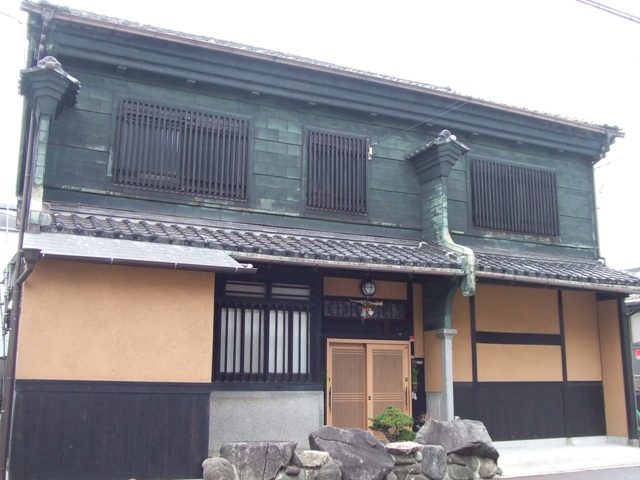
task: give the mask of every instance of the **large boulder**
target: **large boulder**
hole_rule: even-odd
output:
[[[499,455],[493,444],[491,439],[483,423],[479,421],[471,420],[461,420],[447,421],[429,420],[418,432],[416,438],[416,442],[428,445],[443,445],[447,455],[454,453],[463,456],[475,456],[490,459],[497,463]]]
[[[289,465],[296,448],[297,442],[238,442],[223,444],[220,450],[220,456],[228,461],[235,466],[238,474],[238,478],[245,480],[273,480],[280,469]]]
[[[394,460],[381,442],[376,439],[369,433],[361,429],[343,429],[335,427],[324,426],[309,435],[309,442],[312,449],[328,452],[338,465],[342,473],[342,480],[382,480],[393,470]]]

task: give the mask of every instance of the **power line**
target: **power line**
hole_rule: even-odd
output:
[[[606,12],[617,16],[631,21],[635,23],[640,23],[640,17],[621,11],[595,1],[591,0],[575,0],[586,5],[602,10]]]
[[[444,108],[434,115],[424,120],[418,122],[402,130],[395,132],[384,137],[371,145],[376,146],[385,140],[394,136],[396,136],[411,130],[421,125],[429,122],[443,115],[459,108],[471,102],[472,98],[470,97],[466,100],[458,100],[453,103],[449,106]]]
[[[3,15],[11,19],[15,20],[18,24],[23,25],[23,22],[19,19],[14,16],[9,14],[5,12],[0,11],[0,15]]]

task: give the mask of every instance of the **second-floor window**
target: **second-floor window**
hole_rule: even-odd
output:
[[[121,104],[118,118],[117,143],[113,180],[114,184],[180,193],[242,200],[246,199],[249,129],[248,120],[176,108],[125,99]]]
[[[554,172],[484,160],[475,158],[472,162],[472,194],[473,226],[478,227],[532,235],[559,236],[559,228],[556,179]]]
[[[308,173],[307,206],[311,208],[337,212],[363,214],[367,213],[367,165],[368,143],[366,139],[316,131],[311,131],[309,136],[308,149]]]

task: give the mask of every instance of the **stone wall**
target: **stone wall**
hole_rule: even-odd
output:
[[[478,432],[482,438],[484,426],[479,422],[460,421],[450,422],[432,422],[424,426],[417,440],[421,442],[400,442],[383,444],[366,431],[359,429],[342,429],[324,426],[310,435],[309,440],[312,450],[296,451],[297,442],[245,442],[224,444],[220,450],[220,457],[210,457],[203,462],[204,480],[454,480],[489,479],[501,473],[497,465],[498,453],[493,447],[488,435],[480,441]],[[452,437],[439,444],[424,444],[442,433]],[[453,428],[448,425],[456,423]]]

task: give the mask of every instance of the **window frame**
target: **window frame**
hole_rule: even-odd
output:
[[[189,196],[205,199],[246,202],[249,196],[250,176],[253,136],[251,118],[244,115],[192,107],[188,105],[165,102],[143,97],[119,96],[114,103],[113,119],[114,145],[110,168],[111,184],[116,188],[143,190],[154,196],[158,193],[172,195]],[[126,115],[143,117],[144,113],[126,112],[126,103],[133,109],[139,106],[143,109],[169,112],[160,121],[162,128],[167,130],[179,124],[180,133],[174,135],[182,138],[173,140],[173,148],[174,174],[154,171],[161,170],[160,161],[148,164],[146,158],[133,158],[138,150],[148,149],[144,152],[149,158],[153,153],[153,148],[159,149],[164,146],[157,141],[153,147],[146,136],[153,127],[144,124],[145,118],[134,118],[134,122],[141,132],[132,134],[139,137],[139,141],[127,145],[131,151],[124,153],[123,124]],[[223,159],[214,161],[220,149],[226,149],[228,145],[214,143],[222,139],[238,147],[220,154]],[[211,127],[208,133],[202,134],[202,125],[206,121]],[[228,176],[223,170],[232,166],[233,174]],[[227,133],[234,130],[243,132],[235,135]],[[225,125],[224,122],[238,122],[234,125]],[[185,155],[191,158],[185,162]],[[178,119],[181,115],[189,118]],[[133,131],[133,123],[128,128]],[[169,135],[164,132],[156,135]],[[215,172],[222,173],[218,178]],[[129,158],[123,159],[128,154]]]
[[[558,241],[560,237],[560,223],[557,172],[552,169],[509,162],[478,156],[474,156],[469,159],[468,167],[469,183],[469,226],[475,231],[489,231],[499,235],[535,237],[553,242]],[[494,187],[490,191],[477,192],[478,185],[486,187],[488,183],[485,176],[484,183],[476,177],[476,166],[479,162],[490,166],[490,168],[501,169],[500,175],[520,176],[519,181],[525,182],[527,189],[518,192],[521,196],[520,201],[507,205],[504,200],[509,195],[513,194],[516,183],[512,182],[505,188],[498,189]],[[535,194],[545,192],[545,203],[541,206],[535,199]],[[479,211],[477,201],[482,194],[485,210]],[[482,215],[491,215],[492,219],[478,219]],[[503,185],[514,179],[502,180]],[[501,208],[498,212],[493,208],[497,205]],[[489,203],[493,210],[489,213]],[[510,206],[510,211],[506,211],[506,206]],[[492,174],[485,171],[484,176]],[[520,227],[515,226],[519,223]]]
[[[365,135],[325,129],[306,125],[305,129],[303,155],[305,160],[304,165],[303,200],[306,211],[321,215],[326,214],[332,215],[367,216],[369,212],[370,192],[370,160],[369,155],[370,139]],[[353,198],[328,198],[323,200],[317,198],[313,199],[314,191],[318,194],[322,194],[319,189],[326,190],[339,187],[338,185],[317,185],[314,189],[312,185],[314,178],[322,181],[323,174],[313,176],[319,173],[320,168],[314,168],[313,140],[316,135],[330,136],[347,142],[352,141],[362,144],[361,150],[353,154],[363,163],[355,166],[354,176],[360,174],[360,177],[353,178],[347,183],[343,182],[345,177],[341,177],[343,190],[355,190]],[[326,165],[324,171],[331,170],[336,166]],[[333,174],[325,178],[336,178]]]
[[[315,280],[286,278],[283,282],[271,279],[253,277],[249,280],[238,281],[238,277],[222,277],[217,279],[214,320],[214,342],[212,382],[219,385],[264,385],[269,384],[288,385],[317,383],[319,367],[319,339],[320,311],[317,307]],[[255,286],[259,285],[265,288],[249,288],[243,293],[241,287],[231,294],[225,294],[227,283],[242,283]],[[287,291],[287,285],[298,285],[308,287],[308,298],[303,300],[298,296]],[[232,323],[245,331],[236,337],[229,337],[226,331]],[[247,333],[258,339],[259,345],[245,338]],[[229,309],[236,311],[236,320],[229,320]],[[307,338],[301,343],[299,334],[304,329]],[[228,351],[235,345],[241,350]],[[261,330],[254,330],[255,325],[261,325]],[[260,357],[253,357],[256,351]]]

